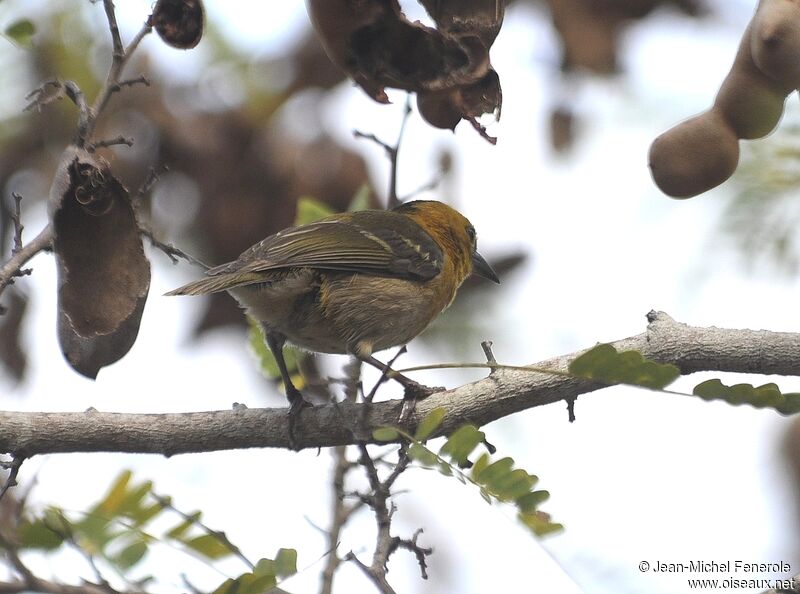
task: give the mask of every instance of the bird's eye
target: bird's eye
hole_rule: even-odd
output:
[[[470,225],[466,227],[466,232],[471,242],[474,243],[476,239],[476,233],[475,228],[471,225]]]

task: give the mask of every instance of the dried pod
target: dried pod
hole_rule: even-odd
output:
[[[390,87],[413,91],[441,91],[476,82],[485,75],[489,68],[488,48],[477,35],[450,35],[417,22],[411,23],[404,15],[397,0],[307,0],[308,11],[315,29],[326,51],[333,62],[342,69],[374,99],[384,103],[388,102],[384,89]]]
[[[204,19],[204,10],[201,0],[158,0],[148,22],[153,27],[164,42],[173,47],[180,49],[192,49],[200,42],[203,33]]]
[[[107,165],[83,149],[71,147],[65,151],[51,189],[49,204],[49,213],[54,235],[53,243],[58,273],[58,333],[60,345],[66,359],[75,370],[93,379],[101,368],[115,362],[127,353],[136,339],[150,283],[150,266],[144,254],[138,227],[127,191],[112,174]]]
[[[450,92],[432,93],[421,93],[417,94],[416,102],[419,113],[430,125],[442,129],[454,130],[457,125],[462,120],[462,113],[455,101],[455,95]]]
[[[0,362],[12,380],[18,382],[22,380],[27,367],[27,356],[20,343],[21,329],[29,300],[25,294],[13,288],[6,292],[7,302],[2,306],[7,310],[0,317]]]
[[[688,198],[704,192],[722,183],[732,175],[738,165],[739,149],[737,136],[718,111],[710,110],[687,120],[672,128],[655,139],[650,148],[649,155],[649,164],[654,181],[665,194],[675,198]]]
[[[505,0],[419,0],[436,24],[439,30],[453,36],[474,35],[480,38],[487,50],[493,43],[500,31],[504,16]]]
[[[791,0],[762,0],[752,21],[751,50],[753,60],[758,69],[771,78],[792,88],[800,87],[800,4]]]
[[[730,71],[723,82],[715,100],[714,106],[726,119],[739,138],[744,139],[762,138],[768,134],[777,126],[783,112],[785,99],[790,89],[766,76],[754,63],[751,51],[751,32],[753,28],[751,23],[744,32],[736,57]]]
[[[502,92],[498,75],[491,67],[488,73],[480,80],[475,83],[444,92],[419,93],[417,97],[417,106],[422,117],[430,124],[438,128],[454,130],[457,124],[463,119],[477,118],[487,113],[493,113],[499,121],[502,104]]]

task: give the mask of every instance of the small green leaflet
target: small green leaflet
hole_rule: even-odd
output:
[[[442,407],[437,407],[429,413],[426,416],[420,423],[417,428],[414,435],[414,439],[418,441],[424,441],[428,439],[441,424],[446,414],[446,409]]]
[[[389,427],[379,427],[373,431],[373,439],[379,442],[390,442],[398,440],[399,434],[397,430],[393,428]]]
[[[448,457],[459,466],[462,467],[467,465],[469,456],[474,450],[485,438],[485,434],[473,425],[464,425],[455,431],[447,440],[440,450],[440,455]]]
[[[660,364],[646,359],[637,351],[628,351],[618,352],[611,344],[600,344],[579,356],[571,362],[568,369],[571,374],[588,379],[594,380],[609,384],[623,384],[639,386],[654,389],[663,389],[680,376],[680,371],[676,366],[669,364]]]
[[[723,400],[733,405],[748,404],[757,408],[771,408],[784,415],[790,415],[800,412],[800,393],[782,393],[777,385],[773,383],[768,383],[757,387],[744,383],[727,386],[718,379],[711,379],[697,385],[693,390],[693,394],[705,400]]]
[[[313,198],[306,196],[298,198],[296,207],[295,226],[303,225],[311,223],[334,214],[333,210],[325,204]]]
[[[23,48],[32,48],[32,38],[35,33],[35,27],[31,21],[27,19],[19,19],[5,28],[4,35],[12,41],[16,45]]]
[[[245,573],[234,579],[228,579],[213,592],[213,594],[263,594],[277,585],[278,578],[284,578],[294,575],[297,571],[296,567],[297,555],[297,550],[280,548],[274,560],[264,558],[258,561],[253,571]]]

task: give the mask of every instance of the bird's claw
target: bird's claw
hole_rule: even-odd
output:
[[[295,434],[295,424],[302,411],[307,408],[313,408],[313,404],[303,398],[299,391],[290,396],[290,405],[287,413],[288,421],[288,438],[290,448],[296,451],[300,449],[296,441]]]
[[[420,384],[411,384],[405,386],[404,398],[398,422],[402,425],[409,421],[415,411],[417,401],[424,399],[435,393],[445,391],[445,387],[431,387]]]

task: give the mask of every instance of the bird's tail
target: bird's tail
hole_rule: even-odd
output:
[[[246,285],[255,283],[262,280],[262,276],[257,273],[231,273],[202,279],[185,285],[169,292],[165,293],[166,296],[187,295],[202,295],[219,292]]]

